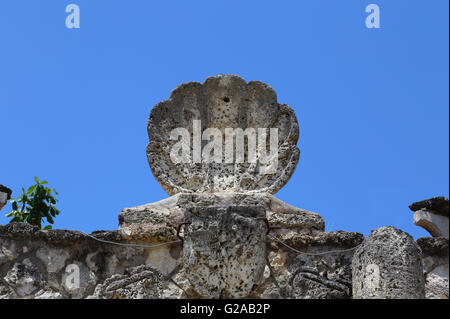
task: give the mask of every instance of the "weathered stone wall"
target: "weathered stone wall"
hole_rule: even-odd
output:
[[[226,245],[210,246],[201,237],[205,235],[196,225],[203,220],[194,221],[184,232],[186,244],[175,243],[154,249],[120,246],[98,241],[88,236],[75,231],[54,230],[44,231],[27,224],[17,223],[0,226],[0,298],[226,298],[351,298],[351,267],[352,251],[321,256],[298,255],[280,244],[265,237],[266,227],[263,221],[242,219],[239,212],[234,211],[223,220],[224,232],[232,229],[258,241],[261,247],[257,248],[238,242],[249,238],[231,239],[225,238]],[[362,234],[342,232],[328,232],[310,227],[299,227],[299,218],[283,218],[276,214],[269,214],[269,221],[285,226],[271,229],[271,234],[298,250],[311,253],[355,247],[364,240]],[[175,228],[167,227],[165,232],[154,232],[159,236],[143,241],[131,241],[120,231],[105,231],[92,233],[97,239],[125,244],[135,243],[153,245],[177,239]],[[230,276],[217,285],[220,289],[218,294],[209,292],[205,285],[201,269],[208,270],[208,263],[215,263],[210,269],[219,270],[222,265],[229,270],[216,273]],[[260,270],[254,274],[247,274],[246,262],[256,266]],[[79,288],[75,287],[73,268],[79,269]],[[220,249],[230,249],[234,255],[220,254]],[[199,258],[199,262],[189,264],[191,256]],[[234,285],[233,281],[246,278],[246,282]],[[215,237],[219,242],[223,239],[220,230]],[[214,229],[214,223],[210,220],[208,230]],[[215,281],[210,278],[205,282],[214,285]],[[243,267],[236,270],[237,263],[243,263]],[[256,254],[261,254],[260,258],[252,259]],[[307,211],[298,210],[301,216]],[[252,227],[262,230],[253,232]],[[237,221],[228,222],[227,218]],[[233,227],[240,224],[242,228]],[[123,211],[130,213],[130,209]]]
[[[83,298],[93,293],[96,285],[115,274],[123,274],[127,268],[145,264],[148,256],[145,249],[124,247],[102,243],[74,231],[56,230],[42,231],[35,227],[22,223],[13,223],[0,227],[0,298]],[[122,239],[116,231],[110,232],[99,232],[93,235],[100,239],[120,242]],[[77,276],[78,274],[73,272],[75,267],[79,271],[79,287],[77,287],[77,280],[72,280],[71,275]],[[175,255],[180,252],[180,247],[172,247]]]
[[[119,216],[119,229],[115,231],[99,231],[90,235],[68,230],[54,230],[44,231],[24,223],[13,223],[0,227],[0,298],[315,298],[333,299],[364,298],[422,298],[424,290],[427,298],[448,298],[448,238],[421,238],[415,243],[410,236],[391,227],[381,228],[365,239],[361,234],[341,231],[325,233],[323,220],[318,214],[288,205],[268,194],[186,194],[180,193],[160,202],[122,210]],[[368,283],[355,269],[376,263],[380,268],[380,280],[387,284],[373,296],[358,288],[358,282]],[[187,222],[180,230],[181,242],[177,236],[177,228],[183,222]],[[267,225],[262,218],[266,218],[271,230],[267,236]],[[394,282],[395,289],[388,288]],[[406,274],[398,273],[402,268]],[[387,273],[393,273],[391,280]]]
[[[428,237],[417,239],[417,242],[423,253],[423,259],[425,282],[425,291],[427,299],[449,299],[449,244],[448,246],[449,239],[441,237],[436,238]]]
[[[417,242],[421,248],[423,253],[423,262],[425,278],[425,286],[426,298],[431,299],[449,299],[449,250],[448,246],[449,234],[449,200],[444,197],[434,197],[426,200],[413,203],[409,207],[414,213],[413,221],[416,225],[421,227],[428,231],[432,237],[426,237],[418,239]]]

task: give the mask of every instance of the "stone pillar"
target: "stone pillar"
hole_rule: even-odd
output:
[[[421,250],[410,235],[391,226],[388,226],[372,231],[370,235],[356,251],[352,259],[353,295],[354,299],[425,299],[425,288]]]
[[[266,218],[264,207],[239,206],[217,207],[194,207],[187,210],[184,219],[189,223],[184,230],[185,237],[183,251],[183,261],[186,275],[196,292],[205,298],[244,298],[250,294],[254,286],[261,283],[266,263],[266,235],[267,229],[265,223],[257,218]]]
[[[10,198],[12,191],[8,188],[0,184],[0,210],[5,206],[7,202]]]

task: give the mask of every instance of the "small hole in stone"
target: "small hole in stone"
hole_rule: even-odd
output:
[[[223,100],[223,101],[227,103],[231,101],[230,100],[228,97],[224,97]]]

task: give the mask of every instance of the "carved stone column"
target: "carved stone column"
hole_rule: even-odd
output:
[[[406,233],[391,226],[387,226],[374,230],[371,234],[355,252],[352,260],[353,294],[353,299],[425,299],[425,286],[421,254],[421,250],[411,236]]]

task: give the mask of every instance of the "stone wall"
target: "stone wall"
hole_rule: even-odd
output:
[[[126,247],[99,241],[77,231],[55,230],[44,231],[24,223],[14,223],[0,227],[0,298],[212,298],[296,298],[352,299],[352,262],[354,250],[315,256],[295,253],[278,242],[268,239],[264,243],[265,253],[262,260],[243,257],[239,261],[253,262],[261,260],[261,272],[253,277],[242,274],[236,278],[246,278],[245,289],[236,284],[233,289],[223,289],[216,294],[218,285],[212,290],[201,289],[205,284],[204,272],[207,259],[183,268],[183,245],[179,242],[153,249],[142,247]],[[302,232],[274,229],[271,234],[295,249],[313,254],[356,247],[364,241],[362,234],[347,232]],[[417,241],[423,252],[423,262],[426,272],[426,298],[448,298],[448,239],[421,238]],[[91,234],[100,240],[126,244],[130,243],[117,231],[102,231]],[[134,243],[155,245],[176,238],[176,229],[171,235],[158,242],[136,242]],[[219,274],[223,260],[219,260],[212,268]],[[187,248],[198,255],[202,245],[196,245],[196,249]],[[254,249],[253,254],[261,250]],[[241,256],[238,251],[234,256]],[[231,273],[239,273],[232,269]]]
[[[449,251],[448,238],[441,237],[437,238],[428,237],[424,237],[417,240],[418,245],[420,246],[423,254],[422,260],[423,259],[425,282],[426,299],[449,299]]]
[[[161,223],[152,222],[154,232],[148,232],[137,241],[123,224],[144,211],[152,221],[168,206],[159,204],[150,206],[154,213],[148,214],[149,205],[124,210],[121,214],[122,228],[117,231],[102,231],[91,234],[98,240],[76,231],[56,230],[43,231],[27,224],[17,223],[0,226],[0,298],[351,298],[351,262],[353,251],[321,256],[300,255],[265,236],[267,229],[263,221],[241,217],[243,212],[234,209],[224,211],[223,227],[225,232],[241,231],[239,238],[246,242],[254,237],[256,247],[244,244],[233,238],[222,238],[223,233],[214,231],[214,219],[208,222],[208,232],[204,232],[194,224],[207,222],[203,214],[182,232],[186,242],[178,242],[154,248],[120,246],[108,242],[126,244],[155,245],[176,240],[176,228],[167,224],[168,219],[160,219]],[[324,223],[319,215],[286,205],[271,196],[273,200],[269,207],[268,219],[271,226],[271,235],[300,251],[315,253],[355,247],[363,241],[362,234],[346,232],[323,232]],[[210,268],[214,273],[228,276],[223,281],[202,277]],[[223,244],[211,245],[202,236],[206,236]],[[219,253],[221,249],[230,251],[228,255]],[[257,269],[257,273],[248,273],[247,269]],[[208,236],[209,231],[215,233],[217,237]],[[191,258],[198,258],[194,263]],[[252,227],[260,230],[255,232]]]
[[[386,227],[376,230],[367,238],[358,233],[341,231],[324,232],[325,224],[320,215],[288,205],[269,194],[241,194],[237,193],[191,194],[180,193],[159,202],[125,209],[119,215],[119,229],[115,231],[98,231],[90,235],[70,230],[42,230],[24,223],[13,223],[0,227],[0,298],[258,298],[335,299],[366,298],[448,298],[448,237],[428,237],[419,239],[416,244],[409,235],[392,227]]]

